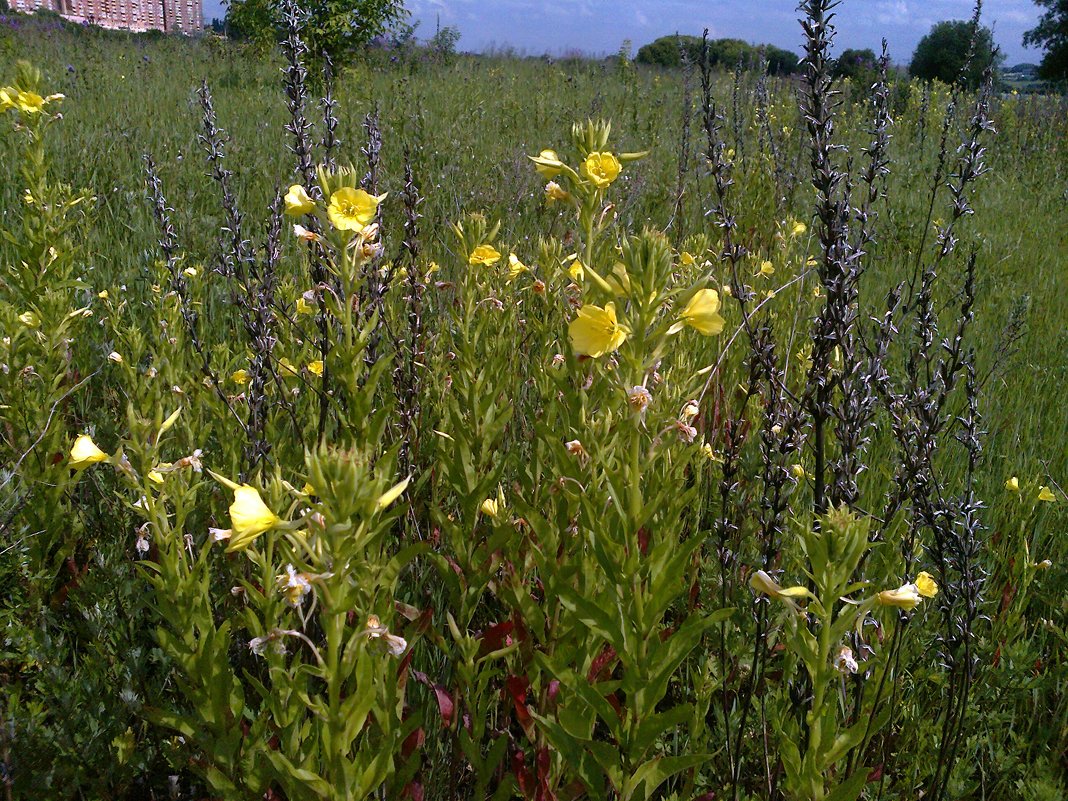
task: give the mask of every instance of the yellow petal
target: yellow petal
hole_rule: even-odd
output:
[[[376,506],[379,510],[383,510],[389,507],[406,489],[410,482],[411,476],[398,483],[381,495],[376,502]]]
[[[69,465],[75,469],[83,469],[93,464],[104,462],[110,457],[98,447],[89,435],[84,434],[77,437],[71,449],[69,457]]]

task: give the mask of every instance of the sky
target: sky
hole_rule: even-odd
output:
[[[794,0],[406,0],[405,5],[419,24],[417,36],[423,40],[433,35],[437,24],[457,27],[461,33],[459,49],[469,52],[508,48],[527,55],[560,54],[577,50],[592,55],[615,53],[628,38],[636,49],[661,36],[677,33],[699,35],[706,26],[713,38],[739,38],[755,43],[769,43],[800,53],[800,29]],[[839,8],[837,48],[871,48],[878,51],[882,37],[888,39],[892,60],[906,64],[918,42],[937,21],[970,18],[973,0],[845,0]],[[1037,23],[1041,11],[1033,0],[984,0],[983,23],[992,27],[1009,66],[1022,61],[1038,62],[1041,52],[1023,48],[1022,34]],[[220,0],[203,0],[206,19],[222,15]]]

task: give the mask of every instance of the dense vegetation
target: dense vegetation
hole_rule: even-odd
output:
[[[842,94],[832,129],[853,160],[851,203],[840,205],[845,155],[814,144],[798,104],[814,84],[735,71],[732,57],[701,80],[699,53],[677,73],[615,63],[381,57],[342,72],[324,105],[306,95],[295,57],[262,57],[212,37],[197,41],[80,31],[22,20],[0,26],[0,87],[35,84],[41,103],[9,91],[0,121],[0,328],[0,623],[0,766],[13,798],[483,798],[977,799],[1061,801],[1068,795],[1068,501],[1068,327],[1068,110],[1062,97],[968,94],[911,83]],[[835,278],[836,249],[858,242],[864,282]]]

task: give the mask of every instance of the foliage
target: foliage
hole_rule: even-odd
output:
[[[833,72],[836,76],[846,78],[869,85],[875,82],[878,74],[878,58],[874,52],[870,49],[844,49],[835,61]]]
[[[1056,81],[1068,80],[1068,3],[1063,0],[1035,0],[1037,4],[1045,9],[1036,27],[1026,32],[1024,38],[1024,44],[1033,47],[1039,47],[1046,51],[1039,66],[1039,76],[1047,80]]]
[[[312,0],[300,4],[299,11],[303,19],[304,38],[313,64],[321,64],[327,58],[336,66],[346,65],[373,40],[408,18],[402,0]],[[240,40],[246,40],[262,48],[284,36],[286,4],[278,0],[230,0],[227,5],[226,26],[231,35]]]
[[[936,23],[920,41],[910,62],[909,71],[912,76],[925,81],[938,80],[948,84],[960,82],[972,89],[979,87],[985,69],[997,67],[1001,58],[994,49],[993,34],[989,28],[978,26],[973,22],[953,20]]]
[[[713,65],[731,69],[740,64],[743,69],[754,70],[765,60],[768,72],[773,75],[785,75],[795,73],[798,68],[798,58],[794,53],[772,45],[753,45],[738,39],[718,39],[709,41],[708,53]],[[685,52],[691,63],[697,63],[703,46],[701,37],[685,35],[663,36],[654,41],[639,48],[635,59],[639,63],[664,67],[679,67],[681,63],[681,53]]]
[[[356,66],[319,102],[287,65],[286,109],[276,88],[279,64],[215,40],[141,42],[128,36],[19,31],[18,51],[45,65],[40,92],[62,91],[43,118],[11,107],[3,116],[0,159],[18,172],[0,186],[5,277],[0,293],[3,466],[1,567],[6,595],[1,756],[15,798],[276,797],[571,798],[948,798],[1051,799],[1065,796],[1065,496],[1063,225],[1065,118],[1055,98],[1007,98],[902,82],[888,128],[889,88],[817,109],[824,71],[794,81],[732,73],[691,74],[459,56],[450,63]],[[838,247],[864,250],[858,296],[841,302]],[[46,313],[34,330],[21,321],[24,282]],[[833,341],[814,327],[832,308],[846,333]],[[914,276],[917,293],[890,315],[895,287]],[[43,430],[51,459],[18,458]],[[827,402],[834,409],[819,449],[812,420]],[[22,200],[44,164],[43,205]],[[811,137],[826,113],[833,114],[833,140]],[[562,124],[610,110],[617,123]],[[876,363],[875,400],[860,390]],[[887,337],[890,359],[866,358]],[[71,451],[86,433],[100,449]]]

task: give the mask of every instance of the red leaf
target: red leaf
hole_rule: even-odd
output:
[[[589,669],[587,677],[587,681],[592,684],[607,680],[611,674],[611,669],[614,665],[618,657],[617,653],[610,645],[605,645],[600,653],[592,663]]]
[[[425,741],[425,732],[423,728],[419,727],[408,735],[402,743],[401,753],[404,758],[410,757],[412,753],[421,748]]]
[[[435,694],[439,709],[442,719],[444,728],[449,728],[452,723],[455,710],[455,705],[452,698],[443,685],[435,684],[432,688]]]
[[[650,533],[647,528],[643,526],[639,529],[637,534],[640,552],[644,556],[647,554],[650,537]]]
[[[529,739],[534,740],[534,721],[526,702],[526,698],[530,683],[529,679],[524,676],[509,676],[506,680],[506,688],[513,701],[517,720]]]
[[[511,634],[514,628],[514,623],[509,620],[493,625],[482,634],[479,652],[479,657],[484,656],[489,653],[498,650],[504,646],[506,638]]]

